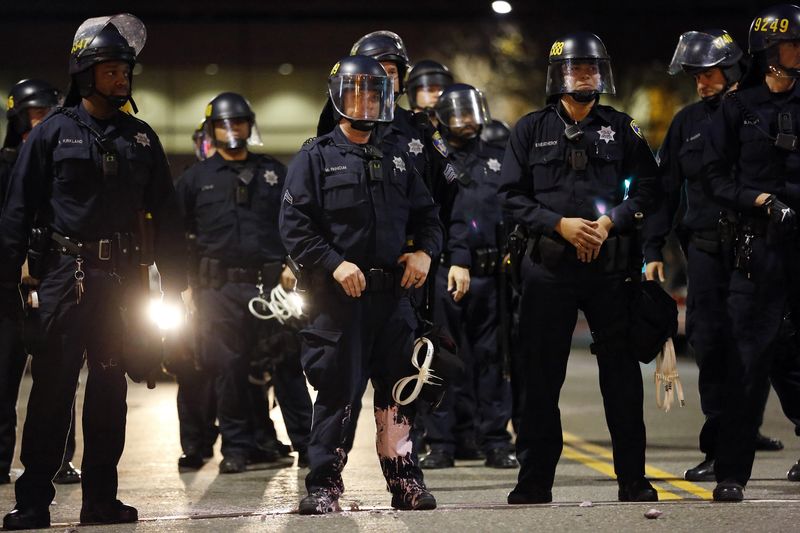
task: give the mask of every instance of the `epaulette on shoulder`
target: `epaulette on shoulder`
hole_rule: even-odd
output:
[[[315,142],[315,141],[320,138],[316,136],[315,137],[311,137],[307,139],[303,142],[302,146],[308,146]]]

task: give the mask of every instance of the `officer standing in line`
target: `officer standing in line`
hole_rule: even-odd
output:
[[[614,465],[619,487],[619,501],[656,501],[657,493],[644,476],[645,454],[642,378],[636,355],[627,346],[629,276],[640,268],[636,262],[634,230],[636,212],[647,212],[657,195],[656,162],[637,124],[628,116],[598,102],[600,93],[615,94],[609,56],[602,41],[592,33],[576,32],[554,42],[550,51],[546,90],[549,105],[520,119],[514,129],[502,165],[500,196],[506,210],[530,231],[529,254],[522,262],[523,283],[520,319],[525,349],[525,403],[516,448],[521,467],[517,485],[507,498],[510,504],[551,502],[551,489],[563,442],[558,402],[579,309],[584,311],[595,340],[601,391],[614,450]]]
[[[725,93],[736,88],[746,66],[741,49],[725,30],[688,31],[681,36],[669,68],[670,75],[684,72],[694,77],[700,101],[689,105],[675,116],[658,155],[665,198],[659,209],[646,221],[644,250],[647,279],[664,280],[664,265],[661,251],[671,230],[681,199],[685,198],[686,211],[676,230],[680,237],[688,260],[687,335],[699,367],[699,389],[702,409],[706,419],[699,437],[700,450],[705,454],[705,459],[695,467],[687,470],[684,476],[689,481],[714,481],[714,455],[720,416],[724,408],[723,388],[725,380],[727,352],[736,348],[730,344],[730,325],[727,319],[726,299],[730,277],[730,264],[721,249],[719,223],[722,208],[706,194],[702,184],[702,156],[711,117],[718,108]],[[782,442],[758,433],[758,449],[779,450],[783,448]],[[769,393],[769,381],[765,378],[759,397],[763,412]]]
[[[715,457],[716,486],[712,494],[716,501],[741,501],[751,474],[762,407],[761,398],[763,382],[769,377],[787,416],[795,425],[795,431],[800,436],[800,359],[797,355],[796,339],[800,309],[800,250],[797,229],[797,211],[800,207],[800,156],[798,152],[798,125],[800,121],[800,89],[797,80],[800,75],[800,7],[784,4],[764,9],[752,22],[749,34],[749,50],[753,61],[738,90],[728,94],[712,119],[704,152],[704,179],[714,199],[734,212],[734,269],[731,275],[727,301],[735,350],[730,351],[726,364],[728,370]],[[787,473],[789,481],[800,481],[800,466],[798,462]]]
[[[71,85],[64,105],[33,129],[19,153],[0,222],[3,255],[9,257],[13,267],[2,271],[3,281],[16,281],[27,250],[31,275],[38,280],[43,349],[32,359],[32,385],[22,439],[21,458],[25,471],[15,484],[17,502],[14,510],[3,518],[4,529],[49,527],[49,507],[56,493],[51,481],[61,465],[78,376],[86,355],[89,370],[84,400],[82,477],[83,501],[80,516],[81,524],[133,522],[139,518],[136,509],[117,500],[117,464],[124,448],[126,404],[125,356],[137,347],[143,333],[130,331],[123,322],[123,311],[147,306],[145,299],[131,301],[142,266],[157,262],[166,299],[178,301],[186,282],[182,259],[164,252],[176,249],[181,238],[180,221],[166,157],[155,133],[143,122],[118,110],[131,99],[131,72],[146,37],[145,27],[137,17],[127,14],[88,19],[77,29],[70,56]]]
[[[454,77],[446,66],[433,60],[425,59],[417,62],[409,71],[405,82],[408,100],[412,111],[418,113],[423,112],[427,114],[432,123],[436,126],[436,119],[434,107],[439,97],[446,88],[454,83]]]
[[[466,398],[473,400],[467,407],[469,430],[480,444],[486,458],[486,466],[497,468],[516,468],[519,464],[512,454],[511,436],[506,429],[511,416],[511,395],[510,384],[503,374],[503,362],[499,354],[498,333],[499,319],[498,276],[501,259],[497,233],[504,228],[502,208],[496,201],[504,150],[484,143],[479,137],[481,127],[490,120],[488,106],[482,93],[471,86],[458,83],[445,88],[435,105],[438,127],[448,145],[448,159],[458,174],[453,178],[458,187],[451,215],[466,231],[468,248],[450,250],[446,243],[441,269],[437,272],[434,312],[436,323],[445,325],[459,345],[459,353],[466,366],[465,378],[462,383],[453,383],[439,407],[424,418],[427,442],[432,451],[420,462],[421,468],[445,468],[454,466],[456,442],[453,430],[456,424],[456,404]],[[468,270],[469,281],[467,292],[459,291],[449,274],[453,265]],[[461,388],[469,389],[465,395],[458,392]]]
[[[503,121],[497,119],[493,119],[483,127],[481,134],[481,139],[486,143],[497,146],[505,150],[505,148],[511,133],[509,126]]]
[[[0,483],[10,483],[9,473],[16,439],[16,409],[21,379],[27,362],[27,354],[23,345],[22,309],[18,284],[14,283],[2,289],[3,308],[0,323],[0,353],[5,371],[0,373]],[[21,80],[12,87],[7,102],[8,129],[0,157],[0,207],[4,201],[11,171],[21,145],[27,138],[32,128],[39,124],[52,109],[58,105],[59,92],[46,81],[33,79]],[[58,484],[80,483],[80,473],[71,463],[75,450],[74,407],[64,460],[53,481]],[[23,285],[33,290],[38,281],[27,275],[27,265],[23,265]]]
[[[219,466],[220,473],[243,473],[249,463],[275,462],[278,458],[277,450],[260,447],[256,435],[264,424],[271,424],[263,388],[249,383],[251,352],[259,343],[259,334],[276,335],[281,325],[272,319],[270,332],[259,332],[260,322],[248,308],[251,300],[279,284],[286,292],[293,289],[296,280],[284,262],[286,254],[278,230],[278,216],[286,167],[272,157],[250,152],[247,145],[262,145],[254,114],[245,97],[226,91],[215,97],[206,107],[205,134],[215,142],[216,154],[191,167],[179,178],[176,188],[187,231],[195,237],[197,276],[190,298],[197,313],[198,357],[201,366],[213,374],[223,458]],[[305,455],[311,423],[311,402],[298,358],[289,356],[275,371],[276,392],[293,443],[301,455]]]
[[[300,514],[322,514],[339,510],[338,500],[344,489],[341,473],[347,460],[347,448],[355,423],[353,409],[371,378],[375,391],[376,447],[394,509],[411,510],[433,509],[437,502],[426,488],[409,437],[414,418],[414,404],[400,406],[392,397],[392,387],[398,379],[414,372],[410,361],[416,321],[407,290],[424,286],[432,259],[441,252],[442,232],[436,207],[422,179],[414,171],[412,161],[400,143],[380,144],[372,130],[378,122],[391,122],[395,106],[392,79],[375,59],[357,55],[340,60],[332,69],[328,83],[330,100],[339,119],[334,131],[306,142],[290,165],[281,209],[280,232],[291,258],[301,266],[300,282],[310,289],[314,299],[310,325],[302,331],[302,362],[308,380],[317,390],[309,454],[311,471],[306,478],[307,496],[300,503]],[[403,253],[408,229],[414,233],[416,251]]]

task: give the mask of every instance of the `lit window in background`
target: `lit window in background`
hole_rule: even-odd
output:
[[[492,2],[492,8],[495,13],[502,14],[509,14],[512,10],[512,5],[507,1],[500,0]]]

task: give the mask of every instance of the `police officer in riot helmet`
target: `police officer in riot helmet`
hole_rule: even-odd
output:
[[[407,94],[412,111],[427,113],[433,122],[435,120],[434,107],[443,90],[454,83],[454,77],[446,66],[433,60],[425,59],[415,63],[409,72],[406,80]]]
[[[716,201],[731,211],[727,219],[732,239],[741,244],[729,251],[734,258],[726,304],[730,314],[732,339],[736,349],[728,351],[725,402],[716,443],[714,471],[717,483],[712,495],[716,501],[741,501],[751,474],[763,405],[761,397],[764,379],[770,379],[785,413],[800,435],[800,361],[797,357],[795,336],[800,310],[800,287],[796,274],[800,265],[798,252],[797,211],[800,207],[800,171],[796,163],[800,117],[798,78],[800,74],[800,6],[782,4],[761,10],[752,22],[749,34],[749,51],[754,59],[738,91],[729,93],[712,119],[704,154],[704,183]],[[791,467],[787,475],[789,481],[800,481],[800,462]]]
[[[628,279],[639,275],[641,259],[636,257],[635,220],[655,203],[657,188],[655,160],[638,126],[630,117],[598,102],[601,94],[615,94],[610,58],[602,41],[591,33],[577,32],[559,39],[551,46],[546,87],[548,106],[521,119],[513,130],[502,166],[500,198],[517,223],[528,229],[530,240],[522,258],[522,293],[519,330],[523,331],[525,400],[516,447],[521,467],[517,485],[507,498],[510,504],[549,502],[557,464],[563,444],[558,399],[566,371],[572,336],[579,308],[584,311],[595,341],[592,348],[597,357],[604,408],[614,449],[614,464],[621,501],[656,501],[657,493],[644,477],[645,451],[642,380],[637,355],[629,348]]]
[[[85,358],[88,370],[82,417],[84,442],[81,524],[136,522],[138,510],[117,500],[117,464],[124,448],[127,385],[125,371],[141,380],[154,367],[135,372],[141,356],[160,354],[161,334],[153,331],[150,345],[144,340],[148,330],[131,329],[129,319],[142,323],[149,287],[139,287],[142,269],[157,261],[165,300],[178,302],[186,281],[182,255],[169,255],[182,237],[172,182],[166,158],[157,136],[147,124],[117,109],[130,99],[131,70],[147,36],[143,23],[133,15],[126,14],[88,19],[77,30],[69,59],[72,84],[66,106],[51,113],[31,133],[21,149],[12,174],[0,225],[3,254],[12,265],[1,272],[4,281],[18,280],[19,268],[27,256],[32,276],[39,280],[39,344],[32,360],[32,383],[20,454],[25,470],[15,484],[16,506],[3,520],[5,530],[49,527],[49,507],[56,493],[51,481],[61,465],[78,376]]]
[[[296,347],[276,346],[267,354],[253,348],[271,339],[281,337],[285,329],[264,310],[257,318],[249,308],[252,300],[280,287],[284,296],[294,289],[295,278],[284,262],[286,252],[281,242],[277,225],[285,167],[271,156],[252,153],[248,147],[262,145],[253,108],[241,94],[224,91],[207,105],[204,132],[217,149],[215,154],[191,167],[179,178],[176,187],[187,233],[193,235],[192,272],[190,299],[196,308],[198,362],[213,378],[223,458],[219,466],[220,474],[243,473],[250,463],[276,463],[284,453],[270,421],[264,387],[250,382],[251,365],[268,357],[268,368],[290,437],[302,460],[306,453],[311,423],[311,406]],[[200,431],[193,442],[186,442],[178,467],[202,467],[205,444]]]
[[[3,384],[9,388],[0,394],[4,404],[0,410],[0,483],[10,481],[8,473],[13,455],[16,436],[16,408],[19,385],[27,358],[27,354],[22,344],[20,322],[20,299],[17,285],[13,284],[3,290],[3,321],[0,334],[5,374],[8,378]],[[0,160],[0,207],[4,200],[12,166],[16,160],[18,149],[31,132],[59,102],[59,92],[46,81],[34,79],[24,79],[13,85],[7,100],[7,110],[8,126]],[[53,481],[58,484],[80,483],[80,472],[71,464],[75,448],[74,411],[73,422],[70,427],[64,461]],[[33,289],[38,281],[28,275],[27,264],[23,264],[22,276],[24,294]]]
[[[482,128],[490,119],[488,105],[482,93],[470,85],[458,83],[445,88],[435,105],[439,128],[448,144],[448,159],[456,173],[457,186],[441,268],[436,277],[434,312],[435,323],[445,325],[459,346],[459,355],[466,365],[466,375],[462,381],[450,384],[439,408],[424,416],[426,440],[432,451],[420,462],[422,468],[445,468],[454,466],[459,439],[477,441],[486,459],[485,465],[494,468],[515,468],[519,465],[512,453],[511,436],[506,429],[511,415],[511,397],[510,384],[503,374],[503,358],[498,355],[500,314],[499,290],[505,290],[499,285],[500,245],[498,236],[504,229],[502,207],[495,202],[487,202],[487,198],[496,198],[504,149],[485,144],[479,137]],[[466,424],[456,418],[459,411],[471,414]]]
[[[496,119],[492,119],[489,123],[484,126],[481,132],[481,139],[486,143],[497,146],[504,149],[511,134],[511,128],[503,121]]]
[[[281,236],[291,257],[300,268],[300,278],[314,300],[309,325],[301,331],[303,368],[310,384],[317,390],[309,451],[310,471],[305,481],[308,494],[300,503],[300,514],[323,514],[339,510],[338,500],[344,489],[342,475],[357,416],[353,411],[371,378],[375,391],[374,404],[378,458],[396,510],[422,510],[435,508],[437,502],[426,488],[409,436],[415,413],[414,404],[400,405],[393,397],[392,388],[397,380],[415,372],[410,360],[416,323],[407,290],[413,287],[421,288],[427,279],[432,258],[438,257],[441,247],[441,229],[436,206],[401,144],[383,144],[374,132],[378,124],[391,122],[395,106],[392,79],[377,60],[359,55],[345,57],[334,66],[328,80],[329,99],[339,118],[337,126],[328,134],[307,141],[289,166],[280,219]],[[415,235],[414,250],[405,252],[407,230]]]
[[[702,184],[703,152],[712,115],[718,108],[725,94],[736,87],[746,67],[744,54],[728,33],[720,28],[703,31],[692,31],[682,34],[669,67],[670,74],[686,73],[694,78],[700,101],[686,106],[674,118],[659,152],[661,178],[665,196],[658,210],[646,221],[644,230],[645,242],[646,278],[664,280],[662,250],[681,202],[685,202],[685,212],[676,229],[686,253],[688,262],[687,335],[699,367],[699,389],[702,409],[706,419],[699,437],[700,449],[706,456],[704,461],[685,472],[685,479],[692,481],[714,481],[714,467],[715,441],[724,404],[723,387],[725,381],[727,352],[736,348],[730,344],[731,334],[727,319],[726,299],[730,277],[726,256],[720,252],[719,215],[722,207],[708,195]],[[784,447],[780,441],[759,434],[759,449],[778,450]],[[766,378],[761,385],[760,403],[765,406],[769,393],[769,383]]]

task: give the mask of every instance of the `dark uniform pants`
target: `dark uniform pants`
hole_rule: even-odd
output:
[[[439,268],[436,281],[435,323],[445,325],[458,344],[460,357],[465,362],[465,377],[463,381],[450,384],[442,402],[436,410],[424,416],[427,442],[433,450],[442,450],[450,454],[454,454],[457,438],[464,440],[475,439],[476,425],[478,441],[484,450],[510,447],[511,436],[506,429],[511,416],[511,390],[509,381],[503,377],[502,363],[498,355],[498,308],[497,281],[495,277],[471,277],[469,293],[459,302],[455,302],[447,289],[447,267]]]
[[[13,458],[16,439],[16,424],[17,420],[16,411],[19,388],[27,359],[22,340],[22,316],[20,296],[16,287],[0,289],[0,475],[9,473]]]
[[[619,324],[629,321],[624,276],[599,273],[597,263],[585,265],[574,261],[564,265],[557,273],[527,259],[523,263],[523,290],[520,315],[520,325],[526,350],[525,401],[516,447],[521,466],[518,481],[519,491],[551,488],[563,444],[560,414],[558,406],[560,391],[565,378],[572,337],[579,309],[583,310],[592,331],[601,333],[620,329]],[[608,353],[597,356],[600,386],[613,449],[614,469],[620,482],[642,478],[644,474],[646,434],[643,418],[643,400],[642,379],[638,361],[628,353]]]
[[[699,437],[700,450],[710,459],[714,458],[720,418],[724,410],[724,389],[728,354],[735,349],[730,330],[730,323],[726,307],[731,273],[724,263],[723,256],[698,249],[694,244],[690,243],[688,249],[688,285],[686,327],[687,339],[694,351],[699,370],[698,384],[702,411],[706,418]],[[760,404],[762,415],[757,423],[760,428],[764,408],[769,394],[769,380],[764,378],[760,391],[756,391],[754,400]]]
[[[219,289],[204,288],[197,291],[200,363],[214,375],[214,387],[217,400],[217,415],[222,442],[222,456],[247,455],[257,447],[257,433],[263,430],[264,418],[268,413],[254,412],[268,409],[261,388],[249,382],[251,352],[256,341],[257,319],[251,315],[247,307],[249,300],[258,294],[253,284],[241,283],[226,283]],[[311,401],[299,366],[295,364],[282,367],[277,373],[276,394],[281,407],[290,437],[301,447],[310,431],[310,417]],[[261,400],[257,401],[257,395],[262,395]]]
[[[188,455],[199,453],[210,456],[219,431],[215,423],[216,419],[216,396],[214,390],[214,378],[210,372],[187,365],[187,368],[182,368],[175,374],[178,386],[177,399],[177,406],[181,447],[184,453]]]
[[[391,392],[396,380],[416,373],[410,361],[416,322],[408,297],[398,297],[391,292],[366,293],[356,300],[337,293],[318,291],[314,296],[314,311],[311,324],[301,332],[302,342],[301,358],[307,379],[319,391],[315,402],[309,454],[311,470],[305,481],[309,492],[323,488],[338,497],[344,489],[341,473],[347,461],[346,443],[356,421],[352,417],[352,407],[363,394],[368,381],[372,380],[374,391],[374,413],[377,427],[376,448],[388,488],[392,493],[403,494],[424,486],[423,477],[409,437],[415,414],[414,405],[400,406],[392,399]]]
[[[721,418],[717,447],[715,470],[718,482],[733,479],[744,485],[750,478],[755,452],[755,440],[763,409],[761,401],[764,380],[770,379],[786,415],[795,426],[795,432],[800,436],[800,359],[797,346],[797,336],[791,337],[800,316],[800,253],[768,245],[763,237],[753,239],[750,266],[751,280],[739,271],[733,271],[727,305],[732,324],[732,331],[736,349],[730,352],[727,361],[728,373],[724,395],[725,410]],[[789,310],[794,318],[794,325],[783,319]]]
[[[15,486],[18,507],[48,506],[56,493],[51,481],[61,465],[64,454],[79,373],[86,355],[88,374],[84,397],[83,418],[84,451],[81,465],[84,502],[109,502],[115,500],[117,489],[117,465],[123,449],[125,436],[127,382],[121,362],[123,330],[120,308],[121,289],[118,280],[107,273],[86,266],[85,292],[80,304],[75,304],[74,281],[75,261],[68,257],[58,257],[56,266],[45,275],[39,288],[41,318],[46,327],[44,350],[32,359],[33,386],[29,398],[22,439],[21,460],[25,469]]]

